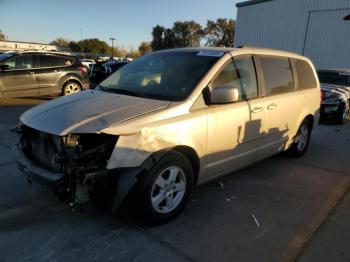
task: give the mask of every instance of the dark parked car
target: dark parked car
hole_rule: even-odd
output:
[[[350,92],[342,86],[333,85],[327,84],[321,84],[322,100],[320,111],[320,121],[321,123],[328,120],[334,121],[340,124],[344,124],[347,120],[349,113]]]
[[[321,83],[321,89],[323,98],[320,111],[320,121],[332,120],[338,123],[342,124],[346,122],[349,115],[350,91],[350,69],[330,69],[328,70],[319,70],[318,73],[319,79]]]
[[[318,70],[317,72],[321,83],[329,84],[346,86],[350,86],[350,69],[329,69],[325,70]]]
[[[90,73],[90,80],[92,84],[93,85],[97,85],[100,83],[113,73],[118,70],[122,67],[129,63],[129,61],[110,61],[112,62],[107,62],[101,65],[102,64],[96,64],[92,65]]]
[[[41,96],[52,95],[67,95],[89,88],[89,81],[87,71],[87,67],[83,66],[77,57],[63,53],[53,52],[31,51],[11,51],[0,55],[0,96],[11,97]]]

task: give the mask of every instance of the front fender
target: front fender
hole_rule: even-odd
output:
[[[120,136],[107,165],[107,169],[130,167],[135,167],[139,166],[152,154],[161,151],[168,150],[177,146],[184,146],[191,147],[197,154],[200,159],[206,153],[206,137],[207,127],[205,114],[197,117],[184,119],[184,120],[165,123],[164,125],[153,127],[142,128],[140,132],[130,135]]]

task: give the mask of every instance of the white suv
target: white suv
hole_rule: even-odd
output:
[[[15,152],[20,168],[31,176],[59,185],[73,204],[83,202],[99,193],[106,196],[106,188],[113,189],[112,206],[116,209],[133,186],[137,202],[146,218],[154,223],[161,223],[175,217],[184,207],[195,185],[204,183],[282,151],[287,151],[294,156],[302,156],[308,147],[312,128],[317,118],[320,105],[320,88],[316,72],[310,60],[297,54],[274,50],[254,48],[190,48],[160,51],[143,56],[128,64],[113,74],[93,90],[54,100],[27,111],[20,117],[21,139]]]

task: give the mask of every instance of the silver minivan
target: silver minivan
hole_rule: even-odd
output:
[[[110,76],[95,89],[60,98],[30,109],[20,117],[19,129],[21,138],[14,152],[22,170],[32,178],[36,178],[52,185],[73,204],[82,203],[102,195],[105,201],[110,200],[112,209],[116,210],[127,194],[132,192],[140,211],[149,222],[160,223],[170,220],[181,212],[196,185],[204,183],[282,151],[296,157],[303,155],[307,149],[312,129],[317,120],[320,103],[320,87],[314,66],[310,60],[297,54],[274,50],[244,47],[240,48],[190,48],[159,51],[138,58]]]

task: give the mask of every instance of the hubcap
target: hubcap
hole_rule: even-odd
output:
[[[182,200],[185,194],[187,181],[184,171],[180,167],[176,166],[171,166],[161,171],[154,183],[152,188],[151,195],[151,199],[152,205],[155,210],[160,213],[168,213],[172,211],[178,207]]]
[[[68,95],[79,92],[80,90],[80,86],[74,83],[69,83],[71,84],[66,85],[64,89],[64,95]]]
[[[309,138],[309,130],[307,126],[308,125],[303,124],[300,129],[300,132],[296,139],[297,147],[297,148],[299,151],[303,151],[305,148],[308,142]]]

